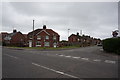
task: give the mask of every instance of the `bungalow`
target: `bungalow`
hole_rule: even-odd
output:
[[[43,25],[43,29],[37,29],[33,31],[28,33],[27,38],[28,36],[28,41],[29,47],[58,47],[59,45],[59,41],[60,35],[56,32],[51,29],[46,29],[46,25]]]

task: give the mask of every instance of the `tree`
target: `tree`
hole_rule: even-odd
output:
[[[117,37],[118,34],[118,30],[116,30],[112,32],[113,37]]]

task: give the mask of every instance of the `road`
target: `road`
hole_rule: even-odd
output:
[[[65,50],[38,50],[26,49],[22,49],[6,48],[4,47],[2,51],[2,65],[3,69],[2,74],[3,78],[81,78],[79,79],[86,78],[118,78],[118,62],[119,56],[111,54],[105,53],[102,49],[102,47],[94,46],[93,47],[89,47],[73,49]]]

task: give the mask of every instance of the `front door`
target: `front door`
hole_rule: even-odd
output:
[[[29,40],[29,47],[32,47],[32,42],[33,41]]]
[[[53,44],[54,48],[58,47],[57,46],[56,43]]]

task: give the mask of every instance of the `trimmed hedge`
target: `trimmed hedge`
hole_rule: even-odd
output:
[[[103,40],[103,49],[107,52],[112,52],[120,55],[120,37],[116,38],[110,38]]]

